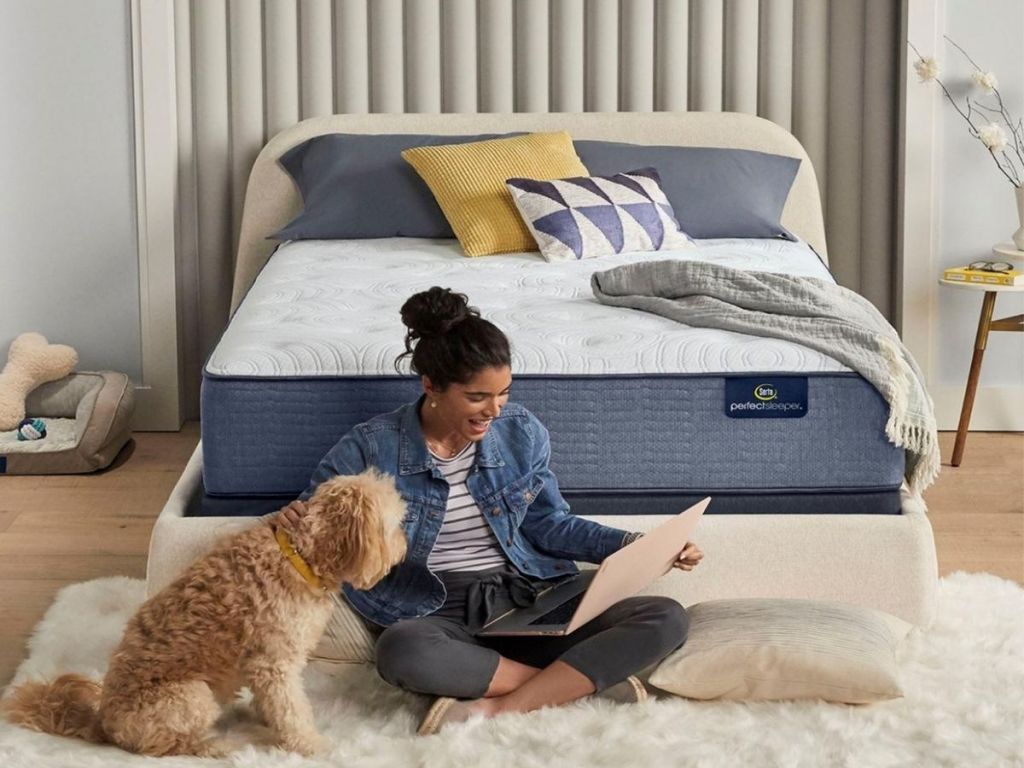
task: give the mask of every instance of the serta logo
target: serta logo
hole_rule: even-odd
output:
[[[774,383],[770,383],[759,377],[743,377],[727,378],[725,384],[725,415],[731,418],[802,418],[808,411],[807,377],[787,376]]]

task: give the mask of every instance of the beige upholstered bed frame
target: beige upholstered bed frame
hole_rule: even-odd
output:
[[[922,503],[905,492],[901,515],[860,515],[830,514],[826,503],[816,515],[705,515],[695,538],[706,553],[704,563],[691,573],[672,572],[655,584],[652,591],[673,596],[685,605],[712,599],[738,597],[794,597],[839,600],[881,609],[921,626],[933,619],[937,572],[933,534]],[[782,223],[826,257],[824,229],[817,181],[804,149],[789,132],[761,118],[731,113],[592,113],[588,114],[545,114],[343,115],[306,120],[272,138],[257,158],[248,185],[236,266],[232,307],[236,309],[275,245],[265,238],[285,225],[298,210],[301,202],[292,182],[275,161],[286,150],[312,136],[325,133],[393,133],[472,134],[489,132],[567,130],[575,138],[606,139],[648,144],[741,147],[802,158],[803,162],[784,210]],[[201,485],[201,450],[199,446],[153,529],[148,566],[148,588],[152,594],[222,534],[247,525],[243,518],[184,517],[186,501]],[[369,659],[370,651],[360,624],[349,614],[339,617],[352,632],[335,647],[336,655],[354,661]],[[610,525],[647,531],[662,519],[655,515],[593,518]]]

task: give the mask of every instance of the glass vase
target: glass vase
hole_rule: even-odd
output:
[[[1019,226],[1012,236],[1013,243],[1018,251],[1024,251],[1024,187],[1016,186],[1015,191],[1017,209],[1019,222]]]

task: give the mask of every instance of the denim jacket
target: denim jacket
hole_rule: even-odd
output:
[[[550,448],[549,432],[527,408],[508,402],[478,445],[475,462],[465,482],[511,564],[526,576],[547,580],[578,572],[574,560],[598,563],[622,547],[627,532],[574,516],[559,491],[556,478],[549,468]],[[447,596],[442,582],[426,565],[444,517],[449,487],[426,447],[417,415],[422,399],[353,427],[322,459],[301,499],[308,499],[320,483],[336,475],[357,474],[370,465],[393,476],[408,510],[403,523],[408,542],[407,556],[385,579],[369,590],[357,590],[346,584],[343,589],[348,602],[364,617],[382,626],[404,619],[425,616],[439,609]]]

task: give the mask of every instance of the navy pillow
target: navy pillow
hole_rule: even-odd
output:
[[[783,208],[800,165],[801,159],[741,149],[667,146],[651,146],[592,140],[573,140],[577,153],[591,175],[607,175],[649,166],[656,168],[662,180],[662,187],[674,210],[682,231],[694,238],[770,238],[797,239],[780,224]]]
[[[466,136],[384,134],[380,135],[340,134],[318,135],[289,150],[278,160],[295,181],[303,200],[303,211],[271,239],[281,240],[404,237],[453,238],[454,234],[429,188],[410,165],[401,158],[401,151],[412,147],[467,143],[501,137],[509,134],[493,134]]]

